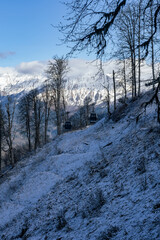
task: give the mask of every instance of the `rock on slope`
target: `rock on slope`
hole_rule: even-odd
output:
[[[146,115],[142,115],[137,124],[135,120],[141,109],[141,103],[150,97],[146,95],[142,98],[132,103],[125,109],[121,118],[118,122],[102,120],[87,129],[64,134],[47,145],[33,157],[24,160],[18,163],[15,168],[4,177],[0,179],[0,239],[18,239],[41,240],[45,239],[56,240],[103,240],[114,239],[147,240],[160,239],[160,140],[159,136],[160,132],[160,127],[155,121],[155,106],[148,108]]]

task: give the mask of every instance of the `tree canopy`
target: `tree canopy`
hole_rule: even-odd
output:
[[[68,9],[68,13],[65,18],[67,24],[60,24],[59,27],[60,31],[64,34],[64,43],[73,43],[70,53],[72,53],[75,51],[87,50],[88,53],[95,52],[98,57],[103,56],[104,53],[110,38],[112,35],[112,27],[117,20],[120,14],[122,9],[126,7],[131,1],[129,0],[98,0],[100,1],[94,0],[71,0],[64,3]],[[160,5],[159,1],[155,0],[138,0],[144,2],[144,6],[142,10],[144,14],[148,14],[147,10],[151,5],[154,6],[154,30],[152,34],[140,45],[143,47],[147,50],[150,43],[154,35],[156,34],[157,30],[158,19],[160,11]]]

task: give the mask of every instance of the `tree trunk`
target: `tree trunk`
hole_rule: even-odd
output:
[[[34,101],[34,123],[35,127],[34,125],[35,129],[35,134],[34,139],[35,137],[34,141],[35,139],[34,147],[35,151],[37,148],[38,143],[37,145],[38,142],[38,138],[37,140],[38,135],[37,124],[38,119],[37,112],[37,104],[35,98]]]
[[[29,121],[28,130],[28,146],[30,152],[32,148],[31,143],[31,130],[30,123]]]
[[[0,112],[0,173],[2,169],[2,151],[1,153],[2,145],[2,117]]]
[[[60,135],[61,133],[61,119],[60,112],[61,114],[60,107],[60,89],[57,89],[57,110],[56,108],[57,116],[57,134]]]
[[[50,106],[47,105],[45,111],[45,137],[44,141],[45,139],[45,145],[47,142],[47,135],[48,125],[50,113]]]
[[[151,43],[151,48],[152,62],[152,76],[154,82],[155,79],[155,66],[154,51],[154,40],[152,36]],[[153,14],[152,7],[150,8],[151,14],[151,36],[153,33],[153,24],[154,26],[153,20],[154,22],[153,18]],[[155,88],[155,84],[153,84],[153,91]]]
[[[45,138],[44,136],[45,145],[47,142],[47,135],[48,123],[48,119],[45,119]]]
[[[9,156],[12,167],[14,167],[14,160],[13,151],[12,140],[10,143],[9,152]]]
[[[115,73],[113,69],[113,82],[114,96],[114,110],[116,110],[116,88],[115,77]]]
[[[29,108],[27,105],[26,113],[27,111],[26,124],[27,137],[28,141],[28,150],[31,151],[31,132],[30,119]]]
[[[141,41],[141,1],[140,1],[139,5],[139,9],[138,24],[138,47],[139,45],[138,50],[138,96],[140,96],[141,90],[141,51],[140,47]]]
[[[127,98],[127,94],[126,81],[126,67],[125,58],[124,61],[124,88],[125,96],[125,100]]]
[[[133,57],[133,53],[131,50],[131,63],[132,75],[131,79],[132,77],[132,98],[134,98],[134,64]]]
[[[135,22],[133,22],[133,68],[134,72],[133,70],[134,75],[133,80],[134,78],[134,95],[136,98],[137,93],[137,89],[136,78],[136,57],[135,42]]]

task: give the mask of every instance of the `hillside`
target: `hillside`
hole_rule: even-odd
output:
[[[142,103],[151,97],[151,93],[147,92],[141,99],[130,102],[126,108],[119,114],[119,121],[103,119],[96,124],[86,129],[64,134],[58,137],[48,144],[35,155],[18,163],[15,167],[4,176],[0,178],[0,239],[5,240],[17,239],[38,240],[106,240],[110,239],[123,240],[151,240],[160,239],[160,127],[156,121],[156,117],[155,106],[148,107],[146,113],[142,115],[136,124],[136,118],[139,113],[143,112]]]

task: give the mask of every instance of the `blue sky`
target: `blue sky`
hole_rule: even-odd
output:
[[[56,54],[60,56],[67,52],[66,46],[57,46],[60,41],[61,36],[57,30],[51,26],[51,24],[56,25],[62,20],[62,16],[65,15],[65,7],[56,0],[1,0],[0,3],[0,55],[0,66],[4,67],[7,66],[16,66],[22,62],[37,61],[45,61],[51,58]]]

